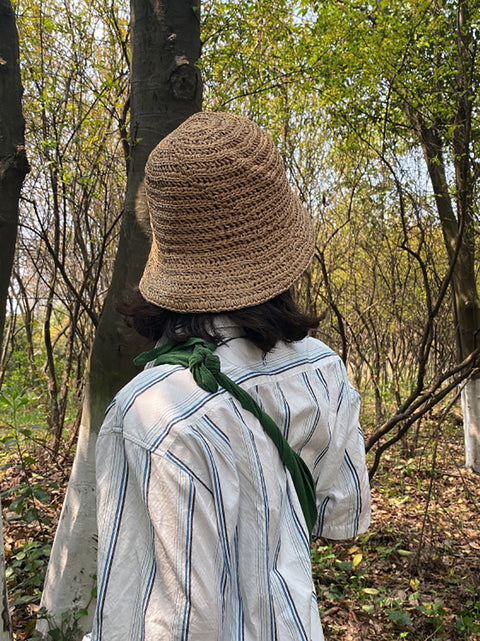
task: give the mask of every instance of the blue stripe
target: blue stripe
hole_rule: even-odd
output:
[[[318,422],[321,414],[319,404],[317,399],[313,391],[312,387],[308,378],[307,373],[303,373],[301,377],[309,393],[312,400],[311,406],[316,408],[315,414],[311,422],[310,429],[305,439],[297,449],[297,453],[301,453],[301,450],[306,446],[313,436],[318,426]]]
[[[293,361],[288,358],[285,359],[285,363],[276,367],[269,367],[267,371],[249,370],[243,375],[239,375],[234,381],[238,384],[252,380],[256,378],[273,376],[293,370],[308,364],[309,365],[315,364],[335,354],[331,351],[319,353],[316,357],[311,357],[305,355]]]
[[[315,470],[317,466],[320,462],[327,452],[330,446],[331,438],[329,438],[327,443],[325,447],[320,451],[319,455],[315,458],[313,466],[313,470]]]
[[[193,516],[195,500],[195,488],[190,478],[189,487],[185,545],[185,561],[184,584],[185,605],[182,630],[182,639],[184,640],[188,639],[188,633],[190,620],[191,606],[191,563],[192,543],[193,521]]]
[[[150,526],[149,530],[152,555],[151,565],[146,584],[142,604],[142,614],[141,641],[143,641],[145,637],[145,629],[144,622],[156,572],[155,560],[153,551],[154,549],[154,531],[153,524],[150,520]],[[144,469],[142,488],[142,492],[145,505],[148,505],[148,493],[151,471],[151,462],[150,455],[147,451]]]
[[[330,499],[331,498],[327,496],[322,502],[319,508],[318,513],[318,521],[317,536],[321,536],[322,530],[323,532],[325,515],[327,505]]]
[[[277,386],[282,401],[284,412],[284,418],[283,433],[285,437],[288,441],[288,437],[291,419],[291,412],[290,407],[288,403],[281,387],[278,383]]]
[[[354,465],[353,464],[347,451],[345,453],[344,459],[351,473],[352,478],[354,483],[356,498],[356,510],[354,524],[354,536],[357,534],[359,522],[360,515],[362,507],[362,501],[361,496],[360,485],[358,475]]]
[[[289,485],[287,482],[287,498],[290,509],[291,514],[293,518],[293,522],[297,531],[300,536],[300,540],[304,548],[308,555],[310,554],[310,545],[309,540],[308,531],[302,524],[302,522],[299,518],[294,508],[290,491]]]
[[[231,453],[232,449],[232,448],[229,440],[224,432],[210,419],[206,416],[204,418],[204,422],[212,429],[227,446]]]
[[[139,374],[132,381],[131,386],[133,389],[130,395],[123,403],[122,417],[125,418],[132,405],[142,393],[169,377],[173,372],[184,368],[180,366],[168,366],[167,371],[157,368],[150,368],[145,370]],[[142,384],[141,383],[144,377],[148,377],[146,382]],[[154,370],[155,376],[150,378]]]
[[[243,417],[239,412],[233,399],[232,400],[232,406],[239,420],[245,427],[247,431],[247,437],[249,438],[255,458],[256,468],[259,476],[261,489],[263,500],[263,508],[265,520],[264,542],[265,558],[265,566],[267,573],[269,568],[270,545],[269,544],[269,521],[268,502],[265,487],[265,481],[263,473],[263,469],[260,460],[253,435]],[[267,580],[268,598],[270,614],[270,629],[273,631],[275,625],[274,620],[273,601],[271,593],[271,588],[270,581]],[[257,536],[260,536],[261,532],[257,531]]]
[[[202,444],[208,458],[213,476],[215,502],[218,526],[221,534],[221,540],[224,553],[224,558],[226,563],[226,567],[230,580],[231,578],[231,565],[228,539],[225,521],[225,516],[223,499],[218,472],[210,447],[201,433],[196,430],[192,430],[193,434]]]
[[[240,574],[238,570],[239,566],[238,541],[238,524],[235,531],[234,542],[234,551],[236,563],[237,573],[237,583],[236,587],[237,591],[237,618],[238,622],[237,629],[237,641],[244,641],[244,618],[243,607],[240,584]]]
[[[148,577],[142,603],[142,609],[141,636],[139,641],[143,641],[145,638],[145,620],[148,603],[150,598],[151,592],[153,586],[156,570],[155,563],[152,563],[149,576]]]
[[[278,581],[286,600],[288,609],[291,613],[293,622],[297,630],[300,634],[302,639],[309,641],[295,605],[295,603],[291,595],[286,582],[282,575],[275,566],[273,571],[274,575],[278,578]]]
[[[342,404],[344,393],[345,386],[344,382],[342,382],[338,396],[337,401],[337,413],[338,413]]]
[[[102,633],[101,628],[103,620],[102,614],[103,614],[104,601],[106,593],[106,587],[110,575],[113,556],[119,533],[118,525],[123,511],[128,477],[128,467],[125,454],[119,488],[119,494],[113,522],[111,529],[110,539],[106,556],[105,566],[102,578],[98,592],[98,604],[97,608],[99,625],[98,634],[101,638]]]
[[[116,406],[116,399],[113,399],[107,407],[104,414],[104,420],[108,417],[113,408]]]
[[[316,368],[315,373],[322,386],[325,389],[327,396],[328,401],[330,397],[328,385],[321,371],[322,370],[317,369]]]
[[[185,463],[169,452],[168,451],[165,455],[166,458],[187,474],[192,478],[195,478],[213,497],[213,492],[198,475],[193,472]]]

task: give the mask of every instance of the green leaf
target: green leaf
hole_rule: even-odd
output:
[[[390,609],[388,612],[388,618],[393,622],[398,625],[410,625],[412,621],[410,617],[407,612],[403,609]]]

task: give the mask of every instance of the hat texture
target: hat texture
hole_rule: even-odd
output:
[[[314,252],[314,231],[312,221],[288,183],[282,160],[272,140],[255,123],[244,117],[226,113],[202,113],[192,116],[159,143],[150,155],[146,166],[145,183],[153,236],[151,250],[139,287],[145,299],[161,307],[178,312],[224,312],[257,305],[288,289],[306,269]]]

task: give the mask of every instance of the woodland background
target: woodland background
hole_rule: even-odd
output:
[[[90,450],[78,440],[87,402],[101,386],[107,399],[118,389],[115,347],[128,340],[103,308],[111,281],[118,282],[113,269],[121,235],[130,248],[123,266],[144,258],[148,233],[138,191],[129,197],[129,181],[156,138],[195,109],[228,110],[247,115],[271,133],[283,156],[291,181],[317,224],[318,238],[314,266],[299,291],[307,306],[323,316],[317,335],[340,353],[363,400],[362,418],[373,485],[374,515],[371,531],[356,541],[338,545],[320,540],[312,550],[322,618],[328,639],[480,639],[479,480],[480,408],[461,398],[472,383],[480,405],[477,334],[480,330],[478,279],[479,78],[480,8],[475,1],[428,0],[368,3],[295,0],[173,2],[150,2],[163,29],[161,51],[157,53],[136,6],[137,45],[131,15],[135,7],[121,0],[17,0],[14,7],[19,42],[28,171],[21,190],[17,244],[7,301],[0,367],[0,472],[7,578],[15,639],[35,638],[35,618],[46,622],[49,640],[74,639],[87,627],[92,608],[90,596],[69,610],[40,595],[75,451]],[[165,125],[153,134],[155,123],[142,128],[140,96],[163,63],[165,51],[170,55],[170,84],[176,101],[162,105]],[[101,322],[112,330],[98,369],[92,350]],[[106,401],[87,411],[95,430]],[[169,26],[185,11],[191,21],[184,31]],[[123,225],[132,211],[141,233]],[[82,593],[92,595],[92,577]],[[131,59],[141,53],[142,68]],[[201,74],[204,96],[196,83]]]

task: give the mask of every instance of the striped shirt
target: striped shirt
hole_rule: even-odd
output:
[[[98,540],[98,598],[91,641],[322,641],[323,636],[312,575],[308,532],[295,489],[275,447],[256,419],[222,388],[210,395],[195,384],[190,371],[180,366],[164,365],[148,367],[124,387],[109,407],[97,443]],[[216,349],[224,373],[249,392],[273,419],[310,468],[316,483],[319,515],[313,535],[336,539],[350,538],[369,527],[370,499],[363,440],[358,421],[359,397],[347,379],[342,360],[320,341],[310,338],[290,344],[281,343],[265,356],[234,327],[223,327],[227,340]]]

